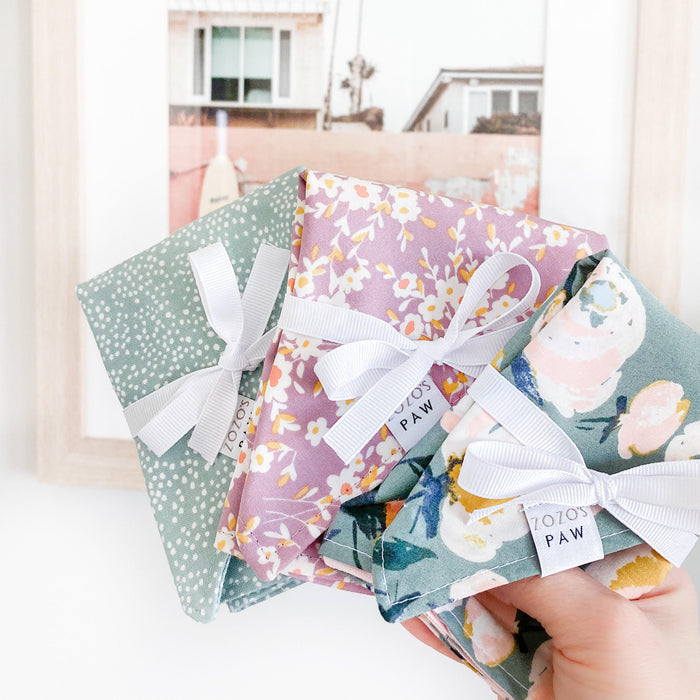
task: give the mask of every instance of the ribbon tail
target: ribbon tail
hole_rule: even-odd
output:
[[[406,354],[391,344],[381,341],[366,340],[340,346],[319,359],[313,368],[329,399],[336,401],[349,399],[364,395],[392,369],[406,359]]]
[[[244,321],[243,310],[236,276],[223,243],[219,242],[190,253],[188,257],[207,320],[210,326],[227,344],[234,344],[240,339]]]
[[[482,373],[468,389],[469,395],[488,413],[492,416],[521,443],[530,447],[559,455],[583,465],[584,461],[574,442],[549,416],[543,412],[492,366],[487,366]]]
[[[348,411],[333,425],[323,438],[345,464],[349,464],[353,458],[372,438],[381,427],[427,373],[431,366],[431,360],[417,353],[403,364],[388,373],[367,393],[352,405]]]
[[[507,343],[520,329],[524,322],[520,322],[497,330],[490,330],[480,335],[473,335],[466,343],[449,353],[444,360],[447,364],[472,377],[478,377],[494,359]]]
[[[670,525],[649,520],[634,512],[635,505],[619,505],[614,502],[605,506],[606,510],[675,566],[680,566],[697,541],[698,535],[684,528],[677,528]]]
[[[238,402],[238,390],[242,372],[221,371],[218,380],[209,395],[203,408],[188,444],[190,448],[202,456],[209,463],[213,462],[216,458],[226,437],[235,413]]]
[[[252,345],[257,337],[262,336],[271,314],[280,288],[288,270],[290,254],[288,250],[282,249],[267,243],[263,242],[259,248],[244,290],[242,298],[242,304],[245,323],[241,342],[246,346]]]
[[[257,366],[265,357],[269,349],[276,337],[279,329],[276,327],[271,329],[249,346],[245,353],[246,361],[249,363],[247,368],[251,369]]]
[[[196,422],[206,401],[207,396],[216,382],[216,368],[205,368],[173,382],[129,405],[123,410],[133,437],[137,437],[153,452],[160,457],[191,429]]]

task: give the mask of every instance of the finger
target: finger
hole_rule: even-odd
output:
[[[505,602],[492,594],[491,589],[477,594],[474,597],[501,625],[505,629],[509,631],[515,631],[514,628],[517,612],[517,608],[513,605]]]
[[[665,632],[672,633],[673,638],[680,639],[686,637],[690,639],[697,638],[698,630],[698,611],[697,594],[690,577],[684,569],[672,568],[662,583],[643,595],[634,602],[635,606],[647,616],[657,628]]]
[[[533,577],[489,590],[490,594],[522,610],[529,615],[540,621],[559,649],[584,646],[594,643],[601,626],[608,626],[612,620],[618,620],[621,615],[638,614],[629,602],[586,574],[580,569],[576,568],[545,577]]]

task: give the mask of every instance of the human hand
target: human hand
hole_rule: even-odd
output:
[[[700,636],[698,629],[696,592],[685,570],[673,568],[668,574],[663,583],[638,599],[631,601],[611,590],[579,569],[574,569],[542,578],[534,577],[492,589],[477,596],[484,607],[494,612],[506,606],[514,606],[540,621],[552,639],[548,642],[546,671],[537,679],[535,693],[537,700],[662,700],[679,698],[700,698]],[[403,625],[419,639],[449,656],[424,625],[409,621]]]
[[[696,593],[687,573],[681,569],[672,569],[663,583],[637,600],[631,601],[612,591],[578,568],[545,577],[534,577],[493,589],[478,596],[487,609],[499,605],[513,605],[541,622],[551,638],[551,663],[538,681],[538,698],[553,698],[557,700],[663,700],[674,698],[700,698],[700,635],[698,630]]]

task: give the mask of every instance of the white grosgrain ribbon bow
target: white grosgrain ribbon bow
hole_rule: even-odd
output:
[[[577,447],[564,431],[493,368],[488,368],[469,389],[470,397],[523,444],[484,440],[473,442],[467,447],[458,480],[459,486],[470,493],[488,499],[514,499],[525,506],[547,503],[573,507],[599,504],[674,565],[679,566],[695,543],[700,532],[700,460],[691,460],[649,463],[611,475],[589,469]],[[479,519],[502,507],[499,505],[474,511],[471,519]]]
[[[322,438],[346,464],[366,445],[402,402],[423,379],[434,364],[445,364],[474,377],[488,365],[522,324],[514,319],[525,314],[534,305],[540,288],[539,272],[524,258],[514,253],[497,253],[479,265],[470,280],[458,308],[443,336],[432,340],[412,340],[381,319],[362,312],[292,296],[286,297],[279,324],[283,329],[341,344],[316,362],[315,371],[328,397],[335,401],[359,398]],[[531,273],[531,285],[519,302],[497,318],[479,327],[464,329],[467,320],[475,316],[484,296],[497,280],[512,269],[523,264]]]
[[[188,255],[208,323],[226,345],[216,365],[195,371],[162,387],[126,407],[125,414],[132,436],[140,438],[159,458],[194,426],[188,445],[210,463],[216,458],[225,439],[237,407],[239,386],[243,371],[254,369],[263,360],[277,329],[263,333],[288,267],[289,252],[265,243],[260,246],[242,297],[239,292],[237,279],[225,249],[220,241]]]

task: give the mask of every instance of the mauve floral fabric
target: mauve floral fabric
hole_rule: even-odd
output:
[[[575,261],[605,247],[605,238],[599,234],[553,223],[503,209],[325,173],[308,172],[300,179],[300,196],[292,243],[289,295],[373,314],[413,340],[441,338],[476,267],[498,251],[519,253],[536,267],[542,279],[538,305],[559,285]],[[272,580],[283,572],[335,586],[335,573],[319,558],[316,544],[343,502],[377,487],[404,453],[386,425],[346,466],[321,438],[350,405],[351,401],[329,401],[313,370],[318,360],[336,345],[319,338],[282,331],[265,364],[254,418],[223,510],[217,538],[217,548],[243,557],[263,580]],[[530,274],[521,266],[499,279],[466,326],[480,326],[502,313],[526,293]],[[429,377],[452,406],[463,396],[470,379],[447,366],[433,366]]]

